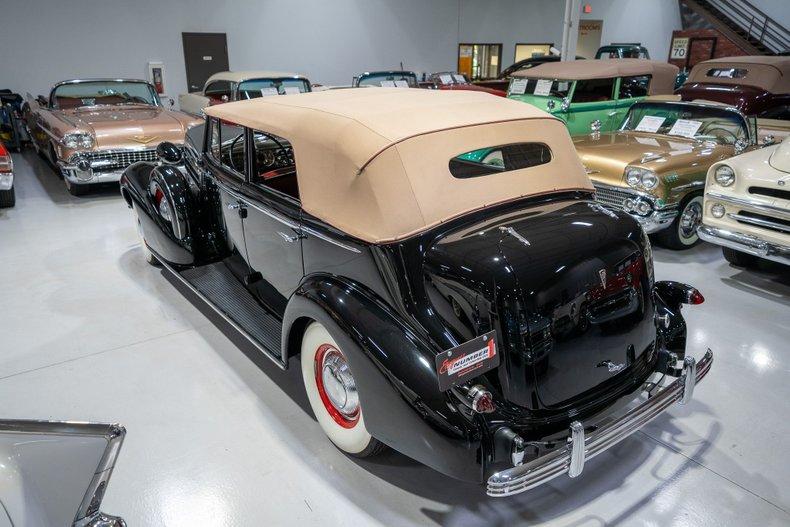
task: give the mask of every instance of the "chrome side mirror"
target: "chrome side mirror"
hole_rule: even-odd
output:
[[[746,140],[742,139],[738,139],[735,143],[734,146],[736,156],[737,155],[743,152],[748,148],[749,144]]]
[[[570,100],[568,97],[564,97],[562,101],[561,108],[560,106],[561,111],[566,112],[568,111],[570,104]]]
[[[775,136],[771,134],[767,134],[769,135],[764,136],[762,140],[762,145],[765,146],[769,146],[775,143]]]

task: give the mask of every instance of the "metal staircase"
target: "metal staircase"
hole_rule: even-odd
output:
[[[790,31],[746,0],[679,0],[684,25],[684,29],[717,29],[748,53],[758,55],[771,55],[790,51]]]

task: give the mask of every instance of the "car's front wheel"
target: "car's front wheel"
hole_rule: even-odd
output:
[[[668,227],[657,234],[657,238],[661,244],[668,248],[676,250],[681,250],[690,248],[699,242],[697,230],[702,221],[703,205],[703,199],[702,195],[697,195],[685,200],[681,205],[679,214],[675,219]]]
[[[15,191],[13,185],[10,189],[6,190],[0,191],[0,208],[7,208],[15,206]]]
[[[732,249],[728,247],[722,247],[723,257],[731,264],[740,267],[746,268],[755,266],[759,262],[759,257]]]
[[[313,322],[306,329],[302,339],[301,352],[301,365],[304,383],[310,404],[320,426],[332,442],[341,450],[348,454],[358,457],[369,457],[381,451],[385,447],[367,431],[354,377],[345,356],[336,342],[325,327],[318,322]]]
[[[73,196],[81,196],[87,193],[89,188],[88,185],[82,184],[77,184],[70,181],[69,178],[64,176],[63,178],[66,187],[69,193]]]

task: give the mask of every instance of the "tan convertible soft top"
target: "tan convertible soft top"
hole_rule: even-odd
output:
[[[723,84],[756,86],[772,93],[780,94],[790,92],[790,57],[784,56],[739,56],[713,59],[697,63],[692,69],[686,82],[688,84],[693,82]],[[709,71],[714,70],[731,69],[747,69],[746,76],[733,78],[707,75]]]
[[[665,62],[644,59],[624,58],[622,59],[580,60],[556,62],[547,62],[534,67],[514,73],[514,77],[541,79],[576,80],[599,79],[628,76],[652,75],[649,90],[649,95],[669,94],[673,92],[675,80],[679,70],[676,66]]]
[[[532,106],[479,92],[378,88],[339,90],[261,98],[213,106],[206,109],[208,115],[280,136],[290,141],[294,149],[300,198],[304,210],[349,234],[369,242],[388,242],[406,237],[468,212],[524,196],[568,190],[593,189],[576,154],[564,123]],[[552,159],[544,165],[465,179],[455,178],[449,171],[450,159],[477,149],[519,142],[541,142],[552,149]]]

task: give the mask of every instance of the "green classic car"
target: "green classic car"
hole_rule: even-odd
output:
[[[587,134],[592,131],[607,132],[618,128],[631,105],[649,95],[672,94],[678,68],[673,65],[657,61],[637,59],[612,59],[593,61],[574,61],[547,63],[515,73],[508,88],[508,98],[531,104],[550,113],[565,122],[571,135]]]

